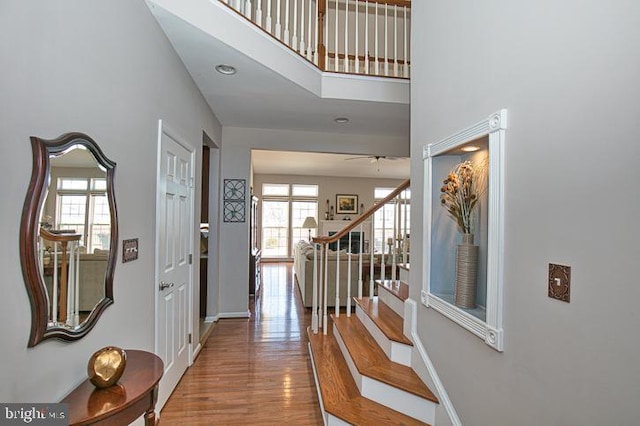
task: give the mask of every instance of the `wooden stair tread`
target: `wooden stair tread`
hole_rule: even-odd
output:
[[[367,297],[360,298],[354,297],[355,303],[360,306],[387,338],[395,342],[413,346],[413,343],[403,335],[403,319],[389,307],[386,304],[378,302],[378,297],[371,298]]]
[[[308,327],[307,332],[312,350],[315,368],[325,411],[347,422],[355,425],[364,424],[428,425],[413,418],[361,396],[330,328],[326,336],[321,333],[315,334]]]
[[[386,355],[356,316],[348,317],[344,314],[337,318],[332,315],[333,321],[339,332],[356,367],[361,374],[431,401],[438,403],[438,399],[410,367],[391,361]]]
[[[386,280],[382,281],[378,280],[377,279],[376,284],[386,290],[391,294],[395,296],[402,301],[408,300],[409,295],[409,288],[408,284],[403,281],[399,280]]]

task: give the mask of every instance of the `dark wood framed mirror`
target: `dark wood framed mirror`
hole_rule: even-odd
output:
[[[108,159],[93,139],[83,133],[67,133],[51,141],[32,136],[33,170],[23,209],[20,231],[20,253],[23,274],[31,305],[32,323],[28,346],[32,347],[46,339],[54,338],[70,341],[80,339],[94,327],[105,308],[113,303],[113,280],[118,244],[117,212],[114,191],[115,162]]]

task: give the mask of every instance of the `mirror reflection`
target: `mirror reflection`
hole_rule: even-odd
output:
[[[20,232],[20,245],[21,263],[32,311],[32,325],[28,346],[33,347],[44,339],[55,338],[72,341],[81,338],[93,328],[105,308],[113,303],[113,276],[117,246],[117,215],[113,184],[116,164],[107,158],[93,139],[83,133],[69,133],[51,141],[31,136],[33,155],[33,171],[23,210]]]
[[[105,278],[110,246],[110,213],[106,190],[107,186],[106,169],[98,164],[91,153],[81,145],[77,145],[58,155],[50,155],[50,176],[47,194],[40,216],[39,251],[40,269],[45,285],[48,301],[49,325],[68,327],[76,327],[86,320],[96,304],[105,297]]]

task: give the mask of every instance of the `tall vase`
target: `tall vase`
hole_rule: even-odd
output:
[[[476,307],[476,283],[478,264],[478,253],[479,247],[473,244],[474,240],[473,234],[462,234],[462,243],[457,246],[456,255],[456,269],[455,292],[455,305],[463,308],[472,309]]]

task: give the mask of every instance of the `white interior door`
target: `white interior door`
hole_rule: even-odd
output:
[[[194,152],[181,143],[168,132],[165,125],[160,122],[159,129],[159,149],[157,209],[156,294],[156,353],[163,359],[165,370],[160,385],[157,407],[161,409],[189,365],[189,334],[191,330],[191,300],[193,271],[190,256],[192,252],[193,218],[193,174]]]

